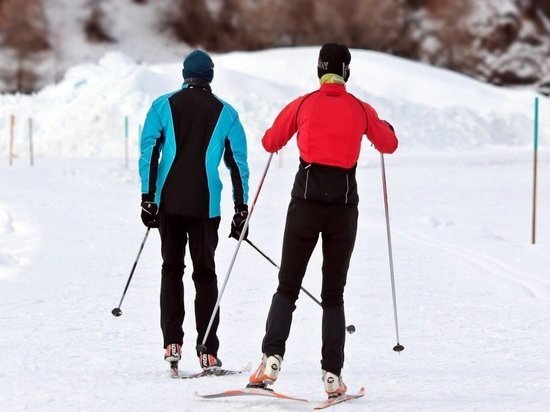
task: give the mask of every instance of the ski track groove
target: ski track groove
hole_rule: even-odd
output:
[[[550,299],[545,292],[545,295],[536,290],[543,288],[549,290],[550,286],[542,282],[531,279],[529,282],[518,280],[522,275],[521,271],[515,269],[511,269],[505,264],[492,257],[471,250],[457,245],[446,244],[441,241],[437,241],[424,234],[409,231],[397,230],[395,234],[406,240],[424,244],[436,248],[445,252],[463,259],[477,266],[489,274],[506,280],[515,284],[524,290],[530,297],[550,303]]]

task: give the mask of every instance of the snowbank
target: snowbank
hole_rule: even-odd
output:
[[[518,146],[531,144],[533,100],[536,94],[531,91],[496,88],[448,71],[374,52],[354,50],[351,65],[352,74],[348,86],[350,91],[373,104],[396,128],[401,139],[402,151],[424,146],[436,149],[461,148],[469,149],[490,145]],[[0,126],[7,137],[10,113],[16,116],[15,139],[15,155],[23,158],[28,151],[27,117],[33,117],[33,136],[36,156],[91,157],[124,157],[125,117],[129,119],[128,138],[132,157],[136,156],[140,125],[152,100],[159,95],[179,88],[182,82],[180,63],[160,65],[139,64],[119,52],[106,54],[98,63],[77,66],[70,70],[59,84],[47,87],[35,95],[0,95]],[[251,142],[256,142],[286,102],[317,87],[315,67],[318,48],[294,48],[247,53],[236,53],[214,56],[216,67],[213,91],[238,109]],[[5,156],[8,149],[8,139],[1,139],[0,155]],[[544,121],[543,128],[550,127],[548,116]],[[541,97],[544,107],[549,100]],[[251,143],[251,150],[255,150],[257,144]]]

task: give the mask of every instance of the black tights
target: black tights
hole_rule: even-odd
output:
[[[197,344],[201,344],[203,339],[218,296],[217,280],[214,257],[218,241],[218,229],[220,221],[220,217],[208,219],[193,218],[170,214],[161,213],[159,230],[162,244],[161,249],[163,261],[160,297],[161,317],[161,325],[165,347],[172,343],[182,343],[184,334],[182,327],[185,314],[183,277],[185,265],[184,261],[186,245],[189,239],[189,248],[194,270],[192,276],[195,287],[195,316],[197,335]],[[219,309],[205,344],[210,354],[217,355],[219,344],[217,336],[217,330],[219,322]]]
[[[320,204],[292,198],[288,209],[284,237],[281,267],[279,273],[279,285],[273,298],[266,325],[266,332],[262,345],[262,351],[268,355],[277,354],[283,356],[285,352],[285,344],[290,332],[292,316],[309,259],[317,243],[320,233],[322,238],[323,263],[322,270],[322,290],[321,294],[323,311],[322,330],[322,368],[339,375],[344,364],[345,319],[343,295],[347,277],[347,273],[356,238],[358,210],[356,205],[332,204]]]

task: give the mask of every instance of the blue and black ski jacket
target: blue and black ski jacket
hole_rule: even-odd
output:
[[[140,141],[141,154],[139,162],[142,198],[156,202],[161,212],[192,217],[210,218],[220,216],[220,207],[222,184],[218,171],[222,156],[231,176],[235,206],[248,203],[248,182],[247,147],[245,134],[235,109],[214,95],[208,82],[198,79],[188,79],[181,90],[161,96],[154,101],[147,114]]]

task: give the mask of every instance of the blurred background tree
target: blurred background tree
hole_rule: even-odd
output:
[[[48,50],[50,45],[47,39],[47,26],[44,11],[40,0],[1,0],[1,29],[0,44],[5,51],[13,55],[14,65],[3,64],[0,68],[0,77],[4,82],[6,91],[32,92],[39,73],[34,69],[41,56],[40,53]]]
[[[107,47],[135,54],[137,49],[123,50],[124,39],[132,36],[127,27],[117,31],[117,23],[123,22],[130,7],[134,17],[137,9],[144,15],[156,19],[156,32],[150,35],[175,40],[180,45],[203,48],[213,52],[226,52],[236,50],[257,50],[266,48],[320,45],[326,42],[339,42],[354,48],[376,50],[450,69],[493,84],[514,86],[529,85],[550,94],[550,0],[252,0],[70,0],[0,0],[0,40],[3,47],[0,53],[17,53],[17,79],[10,82],[10,89],[27,90],[32,87],[31,65],[24,63],[56,42],[49,40],[53,34],[45,32],[43,7],[47,7],[49,16],[61,14],[69,7],[85,9],[79,12],[82,35],[88,43],[85,47],[105,52]],[[140,45],[147,50],[147,39]],[[2,73],[12,73],[3,66]]]
[[[114,38],[108,33],[106,17],[104,10],[102,8],[103,0],[88,0],[88,5],[90,12],[90,14],[84,22],[84,30],[87,40],[92,43],[114,43]]]
[[[330,41],[345,43],[350,47],[376,50],[450,69],[499,85],[523,85],[550,82],[550,0],[385,0],[217,0],[219,13],[214,13],[207,0],[173,0],[180,5],[179,12],[167,17],[168,24],[179,39],[191,45],[222,52],[236,49],[255,50],[269,47],[318,45]]]

